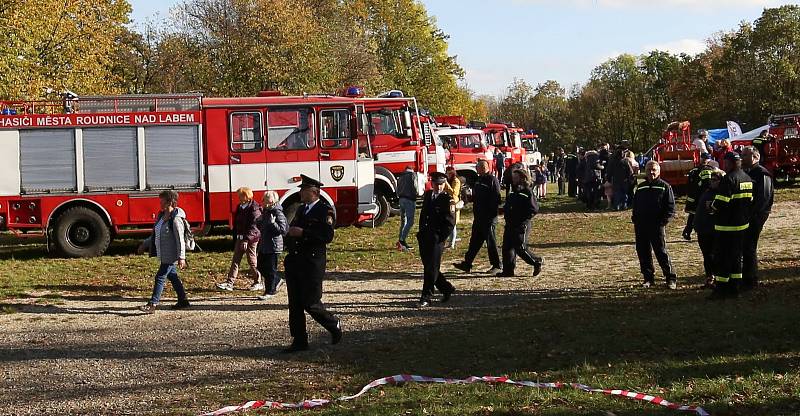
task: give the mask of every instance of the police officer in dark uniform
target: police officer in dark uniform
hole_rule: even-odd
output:
[[[655,161],[649,161],[645,168],[646,179],[636,186],[634,194],[632,221],[634,225],[636,244],[636,249],[640,264],[640,268],[644,279],[643,288],[650,288],[654,283],[655,270],[651,253],[652,249],[666,279],[668,289],[677,289],[677,277],[675,273],[667,250],[665,234],[665,227],[674,214],[675,203],[674,196],[671,186],[660,177],[660,165]]]
[[[452,197],[444,191],[444,185],[447,179],[446,175],[440,172],[431,173],[432,189],[425,192],[419,219],[419,229],[417,237],[421,259],[424,267],[424,282],[419,307],[429,307],[435,286],[442,294],[441,302],[447,302],[455,291],[453,285],[446,280],[440,269],[445,242],[455,226],[455,208]]]
[[[313,178],[301,175],[302,180],[300,194],[302,204],[298,209],[290,225],[285,242],[287,253],[284,262],[289,308],[289,319],[290,333],[293,339],[292,344],[283,351],[289,353],[308,349],[308,341],[305,312],[331,333],[331,343],[336,344],[340,342],[342,335],[340,320],[327,310],[322,302],[322,284],[326,267],[327,244],[332,241],[334,234],[334,216],[333,209],[324,199],[320,199],[320,188],[324,185]]]
[[[452,264],[458,269],[468,273],[471,271],[473,261],[485,242],[487,247],[489,260],[492,267],[486,273],[493,275],[501,271],[501,265],[495,235],[498,215],[501,198],[500,185],[498,179],[489,172],[489,166],[487,160],[480,160],[477,165],[478,177],[473,186],[473,211],[474,215],[470,240],[468,249],[462,262]]]
[[[496,276],[501,277],[515,277],[515,270],[516,256],[518,255],[526,262],[534,267],[533,277],[539,275],[543,262],[543,258],[527,251],[527,232],[530,227],[530,221],[539,211],[538,202],[534,193],[531,188],[531,178],[526,170],[518,170],[513,174],[512,190],[506,199],[504,210],[505,225],[502,248],[503,262],[503,271]]]
[[[738,296],[738,289],[743,276],[743,252],[745,235],[749,227],[753,194],[753,183],[751,179],[742,169],[742,163],[740,155],[734,152],[728,152],[724,157],[724,169],[727,174],[721,181],[713,202],[711,206],[715,217],[714,272],[715,286],[709,299],[719,299]]]
[[[567,190],[568,196],[573,197],[577,196],[577,191],[578,165],[579,161],[577,155],[570,153],[565,156],[565,167],[567,179]]]
[[[683,238],[688,241],[691,240],[691,236],[693,227],[695,212],[697,208],[697,203],[704,190],[708,188],[711,178],[711,174],[715,169],[707,164],[710,159],[710,154],[703,152],[700,158],[700,164],[688,172],[687,195],[685,208],[685,212],[688,214],[687,218],[687,222],[682,234]]]
[[[743,168],[753,181],[753,200],[751,211],[749,227],[745,234],[745,239],[743,253],[743,290],[757,288],[759,283],[758,274],[758,258],[757,253],[758,243],[762,229],[770,214],[774,199],[773,179],[769,171],[759,164],[761,154],[755,147],[746,147],[742,152],[742,164]]]

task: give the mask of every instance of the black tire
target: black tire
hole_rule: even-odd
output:
[[[366,227],[372,227],[376,228],[382,226],[386,222],[389,217],[390,213],[390,205],[387,197],[384,193],[380,191],[376,191],[375,196],[375,201],[378,207],[378,213],[376,213],[372,220],[366,221],[359,224],[359,226]]]
[[[67,257],[80,258],[94,257],[103,255],[111,242],[111,234],[109,228],[101,216],[93,210],[85,207],[74,207],[67,210],[56,219],[54,230],[55,245],[59,253]]]

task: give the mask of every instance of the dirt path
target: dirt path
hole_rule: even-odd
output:
[[[90,297],[64,294],[64,300],[46,306],[47,299],[33,298],[9,302],[17,312],[0,315],[0,373],[0,414],[135,414],[192,413],[208,409],[207,405],[193,405],[189,396],[201,390],[207,402],[216,400],[220,405],[229,403],[222,388],[231,384],[247,385],[248,380],[290,374],[309,383],[336,372],[339,364],[325,359],[336,348],[328,346],[328,336],[312,324],[313,363],[277,353],[288,341],[286,298],[285,291],[267,303],[250,298],[210,297],[193,299],[193,308],[186,311],[160,311],[153,316],[144,316],[134,311],[142,299]],[[636,295],[640,278],[631,236],[579,244],[547,245],[535,249],[547,259],[543,275],[536,280],[526,277],[507,279],[451,274],[459,292],[447,309],[435,306],[423,314],[413,308],[420,286],[418,258],[408,254],[409,273],[386,274],[359,272],[333,274],[326,284],[325,301],[343,320],[346,332],[343,349],[356,342],[374,344],[390,341],[391,328],[414,327],[424,331],[425,325],[444,321],[458,314],[492,314],[502,307],[511,307],[533,296],[543,299],[564,297],[627,296]],[[800,246],[798,203],[779,203],[766,227],[761,249],[762,267],[768,269],[797,259]],[[679,240],[680,225],[671,225],[669,242],[673,260],[682,279],[680,290],[696,290],[702,279],[697,245]],[[551,214],[552,218],[587,217],[582,214]],[[591,214],[619,216],[622,224],[627,214]],[[489,268],[483,257],[477,269]],[[455,260],[448,254],[445,265]],[[530,273],[526,265],[519,274]],[[547,214],[536,219],[547,222]],[[299,388],[314,391],[313,385]],[[675,220],[682,225],[686,218]],[[186,408],[175,408],[178,402]]]

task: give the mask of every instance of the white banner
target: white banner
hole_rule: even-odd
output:
[[[732,121],[728,121],[727,123],[727,127],[729,134],[729,138],[733,139],[737,136],[742,135],[742,130],[740,126],[736,122]]]

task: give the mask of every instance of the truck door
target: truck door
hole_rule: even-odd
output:
[[[254,198],[260,201],[260,196],[266,188],[267,151],[264,138],[265,117],[262,110],[243,110],[230,113],[229,118],[230,127],[229,166],[230,201],[231,212],[235,212],[235,209],[239,202],[236,190],[242,187],[247,187],[259,194]]]
[[[267,109],[267,162],[266,177],[267,189],[278,191],[296,192],[302,174],[320,181],[319,154],[315,122],[315,113],[312,107],[285,108],[281,107]],[[329,183],[322,179],[326,187]]]
[[[358,201],[360,206],[372,204],[374,196],[374,181],[375,173],[374,161],[369,134],[371,121],[363,105],[356,105],[356,132],[357,172],[356,183],[358,187]]]

